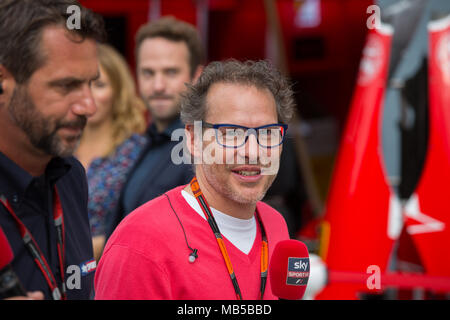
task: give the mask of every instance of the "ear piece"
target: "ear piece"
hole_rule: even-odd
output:
[[[3,94],[4,91],[3,90],[2,84],[0,82],[0,95]]]
[[[198,251],[197,249],[193,249],[192,253],[189,256],[189,261],[190,263],[194,263],[195,261],[198,257],[197,251]]]
[[[198,249],[197,249],[190,247],[187,238],[186,233],[183,226],[181,221],[178,216],[171,203],[169,196],[165,193],[164,194],[168,200],[169,204],[171,207],[176,217],[179,222],[183,232],[185,239],[186,244],[188,248],[191,252],[189,255],[188,260],[190,263],[194,263],[198,257]]]

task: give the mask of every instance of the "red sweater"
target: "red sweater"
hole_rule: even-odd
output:
[[[180,193],[184,185],[167,192],[173,207],[182,222],[190,247],[198,249],[198,258],[193,264],[187,260],[191,252],[187,247],[182,229],[165,195],[148,202],[131,213],[122,221],[108,241],[96,272],[95,281],[96,299],[154,299],[201,300],[224,299],[231,300],[236,298],[235,292],[217,243],[207,221],[192,209]],[[257,234],[252,248],[247,256],[224,237],[224,241],[227,249],[244,299],[259,299],[260,275],[261,232],[257,223]],[[284,218],[275,210],[262,202],[258,202],[257,207],[268,238],[270,258],[277,241],[289,239],[287,228]],[[275,299],[268,279],[263,299]]]

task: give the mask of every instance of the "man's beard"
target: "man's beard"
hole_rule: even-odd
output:
[[[20,86],[14,90],[8,109],[9,114],[19,128],[21,128],[35,148],[49,155],[53,156],[66,157],[72,155],[78,143],[66,145],[57,134],[58,130],[63,127],[78,128],[83,129],[87,121],[86,117],[80,116],[74,121],[68,122],[64,122],[60,120],[54,120],[50,117],[46,118],[38,111],[31,98],[24,87]],[[73,140],[79,140],[80,137],[74,137]]]
[[[203,165],[203,170],[205,177],[209,184],[214,188],[216,192],[229,199],[242,205],[255,204],[263,199],[268,190],[272,184],[276,177],[276,173],[275,175],[266,176],[267,178],[264,184],[262,189],[257,192],[249,194],[246,194],[239,192],[241,190],[236,190],[232,187],[220,179],[220,177],[216,174],[218,171],[214,165]],[[233,166],[223,165],[228,169]]]
[[[147,110],[151,111],[150,112],[153,120],[163,122],[170,123],[179,117],[179,115],[181,108],[181,101],[172,95],[159,94],[155,94],[145,99]],[[167,99],[171,99],[172,103],[170,107],[168,112],[164,114],[160,114],[156,111],[156,107],[153,107],[154,100],[163,98]]]

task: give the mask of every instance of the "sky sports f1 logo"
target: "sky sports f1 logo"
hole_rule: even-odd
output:
[[[302,286],[306,286],[309,278],[310,268],[309,258],[289,257],[288,262],[288,266],[286,284],[291,285]]]
[[[80,264],[79,266],[81,270],[81,275],[84,276],[88,275],[90,273],[95,271],[96,269],[96,261],[97,260],[93,259]]]

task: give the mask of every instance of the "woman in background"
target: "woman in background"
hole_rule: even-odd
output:
[[[88,210],[93,240],[94,256],[98,262],[104,246],[105,238],[105,217],[115,208],[128,172],[133,165],[146,141],[145,137],[141,135],[145,130],[146,126],[144,115],[144,104],[136,94],[134,81],[125,60],[116,50],[107,45],[99,45],[98,51],[100,66],[100,78],[92,83],[92,92],[97,108],[97,112],[89,118],[79,145],[75,154],[86,170],[89,188],[89,197]]]

